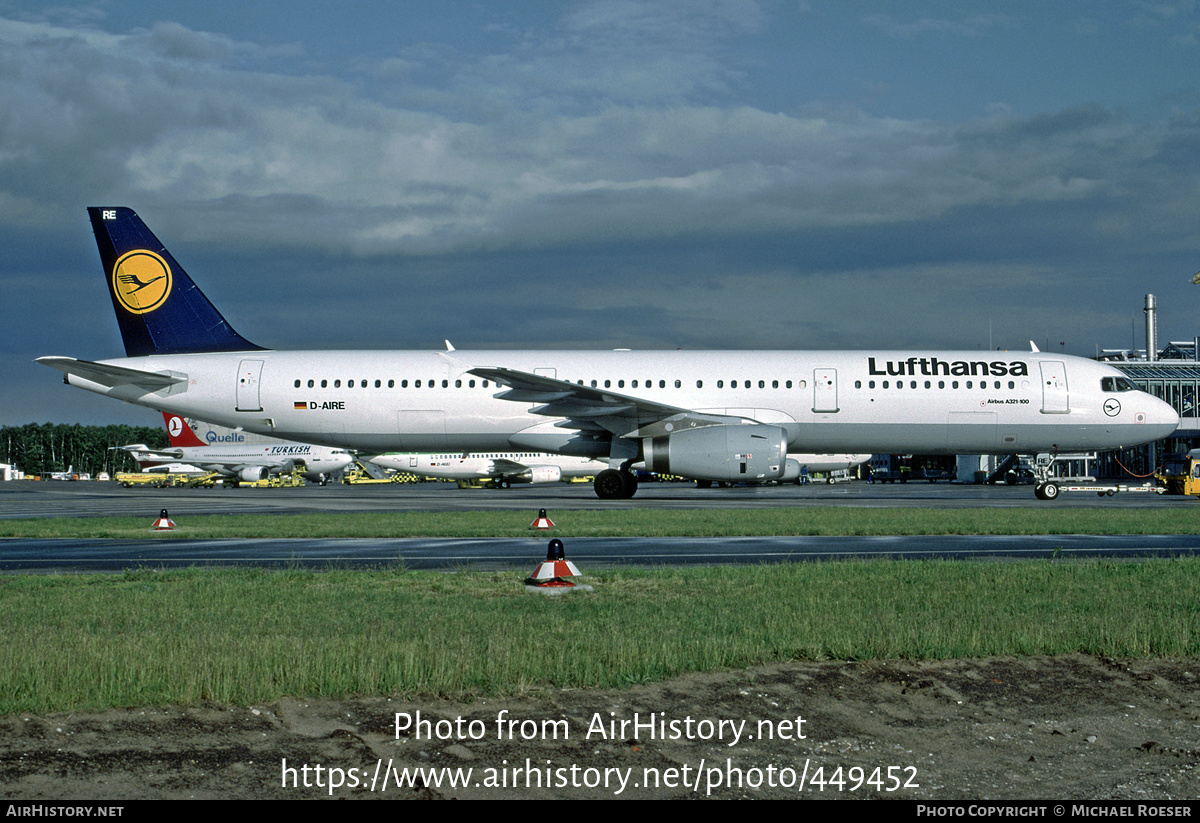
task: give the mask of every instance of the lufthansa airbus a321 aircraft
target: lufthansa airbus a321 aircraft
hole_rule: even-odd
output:
[[[272,351],[254,345],[235,332],[138,216],[128,208],[106,207],[88,209],[127,356],[95,362],[48,356],[37,361],[64,372],[66,383],[135,404],[276,437],[370,452],[537,451],[600,458],[610,466],[594,478],[600,498],[630,498],[638,488],[632,468],[713,481],[772,480],[784,476],[788,452],[967,453],[1028,454],[1115,449],[1154,441],[1173,433],[1180,419],[1167,403],[1139,390],[1112,366],[1076,357],[1037,352],[789,351],[454,351]],[[1044,473],[1037,487],[1038,497],[1056,497],[1057,488]]]

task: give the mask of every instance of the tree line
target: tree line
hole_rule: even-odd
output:
[[[86,472],[94,478],[101,472],[115,473],[139,470],[129,453],[111,448],[131,444],[142,443],[154,448],[166,448],[169,444],[166,431],[161,427],[118,425],[96,426],[45,423],[0,427],[0,462],[14,465],[29,477],[65,471],[69,468],[78,473]]]

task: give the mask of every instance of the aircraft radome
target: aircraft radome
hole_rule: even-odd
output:
[[[137,215],[125,207],[89,208],[106,280],[124,341],[126,357],[93,362],[64,357],[41,357],[38,361],[64,372],[66,383],[124,401],[275,437],[369,452],[538,451],[603,459],[610,465],[594,479],[601,498],[628,498],[636,492],[635,463],[649,471],[717,481],[778,480],[786,473],[788,452],[968,453],[1024,454],[1117,449],[1153,441],[1173,433],[1180,419],[1171,406],[1137,388],[1113,367],[1083,358],[1038,352],[958,351],[454,351],[272,351],[253,344],[234,331]],[[1037,493],[1054,488],[1043,474]]]

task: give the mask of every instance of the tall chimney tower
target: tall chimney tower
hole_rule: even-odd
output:
[[[1144,309],[1146,329],[1146,358],[1149,362],[1158,360],[1157,345],[1157,333],[1156,302],[1154,294],[1146,294],[1145,299],[1145,305]]]

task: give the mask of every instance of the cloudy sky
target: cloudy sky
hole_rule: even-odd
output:
[[[271,348],[441,348],[446,337],[458,348],[1026,348],[1029,342],[1078,354],[1143,344],[1142,296],[1158,295],[1160,340],[1200,335],[1194,274],[1200,267],[1200,7],[1193,1],[1096,0],[1088,3],[789,0],[580,0],[576,2],[183,2],[136,0],[42,3],[0,1],[0,321],[0,425],[50,421],[157,423],[156,414],[61,385],[60,374],[30,361],[51,354],[96,359],[123,355],[85,209],[105,204],[134,207],[244,337]]]

